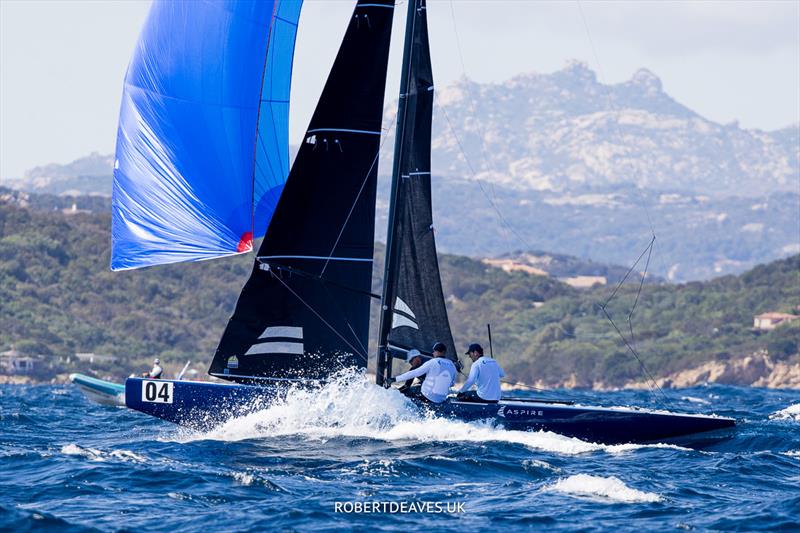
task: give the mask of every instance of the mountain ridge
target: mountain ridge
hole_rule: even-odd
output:
[[[769,132],[739,128],[738,123],[720,124],[707,119],[666,94],[659,78],[648,69],[640,69],[627,81],[610,85],[600,84],[595,73],[582,62],[570,62],[564,69],[550,73],[523,73],[504,82],[480,84],[464,78],[437,91],[433,133],[433,170],[442,175],[477,178],[523,190],[566,191],[589,184],[596,186],[630,184],[649,189],[677,189],[708,194],[735,190],[737,195],[758,196],[779,190],[796,191],[800,188],[800,124]],[[393,146],[391,130],[382,154],[384,161]],[[384,122],[393,121],[395,105],[388,105]]]

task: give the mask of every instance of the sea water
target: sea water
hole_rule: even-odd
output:
[[[233,531],[260,530],[337,531],[347,528],[387,531],[485,531],[489,528],[516,530],[800,530],[800,391],[711,386],[665,392],[669,410],[733,416],[740,424],[731,438],[697,449],[664,443],[611,446],[581,441],[552,433],[507,431],[480,423],[461,423],[418,414],[399,393],[378,388],[359,376],[349,376],[318,391],[295,390],[284,401],[201,434],[125,409],[94,404],[72,386],[0,386],[0,530],[64,530]],[[593,392],[564,391],[548,395],[587,404],[661,406],[647,391]]]

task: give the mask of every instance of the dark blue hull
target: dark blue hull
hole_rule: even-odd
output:
[[[574,405],[566,403],[533,400],[503,399],[498,403],[490,404],[450,400],[438,405],[421,403],[420,408],[432,411],[439,416],[465,421],[490,421],[501,428],[523,431],[548,431],[593,442],[609,444],[673,441],[677,439],[688,442],[724,437],[736,422],[729,418],[660,412],[633,408],[612,408]],[[234,416],[240,416],[263,408],[284,394],[285,388],[278,386],[259,386],[129,378],[126,382],[125,399],[128,407],[171,422],[196,429],[209,429]]]

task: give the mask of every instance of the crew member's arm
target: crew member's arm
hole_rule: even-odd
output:
[[[434,362],[433,359],[426,362],[419,367],[411,370],[405,373],[398,375],[393,379],[397,382],[418,377],[428,372]]]
[[[462,386],[458,393],[462,393],[468,391],[478,377],[479,371],[477,362],[472,364],[468,377],[466,381]]]

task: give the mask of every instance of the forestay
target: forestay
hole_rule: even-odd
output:
[[[226,0],[188,2],[155,0],[152,6],[126,73],[119,123],[112,198],[112,270],[117,270],[184,261],[208,259],[252,250],[252,240],[264,234],[288,175],[288,113],[292,62],[297,24],[303,0],[264,0],[257,2]]]

